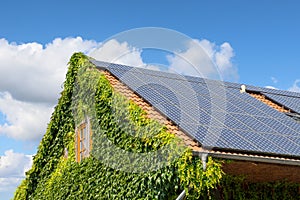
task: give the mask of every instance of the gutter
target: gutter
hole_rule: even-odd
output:
[[[217,158],[246,161],[257,162],[273,164],[289,165],[296,166],[300,166],[300,160],[292,159],[287,159],[276,157],[266,157],[254,155],[233,154],[219,152],[199,151],[192,151],[193,155],[193,156],[197,156],[201,158],[203,165],[203,169],[205,172],[206,168],[206,164],[208,155],[209,156]],[[182,200],[184,199],[186,195],[185,190],[183,190],[181,194],[175,199],[178,200]]]
[[[212,157],[226,159],[238,160],[256,162],[269,163],[274,164],[289,165],[296,166],[300,166],[300,160],[292,159],[287,159],[276,157],[266,157],[253,155],[233,154],[217,152],[199,151],[193,151],[193,156],[198,156],[203,159],[203,155],[208,155]]]

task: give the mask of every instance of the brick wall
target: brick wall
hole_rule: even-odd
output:
[[[224,172],[233,175],[244,175],[246,176],[246,180],[250,182],[271,182],[275,181],[286,180],[290,182],[299,183],[300,183],[300,167],[298,166],[293,166],[274,164],[262,163],[254,162],[238,161],[234,161],[234,162],[227,164],[225,164],[223,168]]]

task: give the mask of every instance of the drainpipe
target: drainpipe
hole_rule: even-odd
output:
[[[202,164],[204,172],[205,170],[206,172],[206,167],[207,161],[208,153],[202,153],[201,156]]]
[[[201,153],[201,158],[202,162],[203,170],[206,171],[206,167],[208,155],[208,153]],[[183,200],[183,199],[186,195],[185,190],[183,190],[181,194],[175,199],[178,200]]]
[[[206,169],[206,165],[208,154],[209,153],[201,153],[201,156],[203,171],[207,170]],[[177,200],[183,200],[183,199],[185,196],[185,191],[184,189],[176,199]],[[200,152],[199,153],[200,155]]]
[[[183,200],[186,195],[185,190],[183,190],[181,194],[175,199],[177,200]]]

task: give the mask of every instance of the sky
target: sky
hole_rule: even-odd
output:
[[[265,87],[272,87],[284,90],[300,91],[300,19],[300,2],[296,0],[254,0],[250,1],[240,0],[231,0],[223,1],[219,0],[163,1],[154,0],[150,1],[108,1],[92,0],[80,1],[76,0],[70,1],[42,1],[32,0],[22,1],[12,0],[1,2],[0,13],[0,167],[0,197],[5,200],[11,198],[17,186],[24,177],[25,171],[29,169],[32,163],[32,156],[36,153],[38,145],[44,133],[62,88],[67,68],[68,61],[73,53],[80,51],[88,54],[93,54],[98,59],[136,66],[147,64],[161,64],[179,73],[194,74],[185,65],[181,58],[187,58],[192,64],[204,65],[201,59],[201,48],[216,65],[224,80]],[[140,49],[129,42],[112,39],[115,35],[132,29],[144,27],[160,27],[176,31],[191,38],[192,42],[185,44],[185,50],[175,54],[152,50]],[[117,56],[125,53],[122,58]]]

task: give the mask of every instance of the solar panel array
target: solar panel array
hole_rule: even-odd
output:
[[[300,98],[300,93],[289,91],[280,90],[276,89],[267,88],[263,87],[259,87],[248,85],[247,88],[248,90],[255,91],[263,93],[268,93],[278,95],[284,96],[295,97]]]
[[[288,108],[291,110],[300,114],[300,93],[293,92],[289,91],[285,91],[267,88],[263,88],[251,86],[247,86],[247,89],[252,91],[256,91],[259,92],[275,102]]]
[[[279,155],[285,155],[300,156],[300,124],[284,114],[277,111],[268,106],[246,93],[240,93],[240,87],[238,84],[209,80],[197,77],[185,76],[181,75],[138,68],[115,64],[109,64],[101,62],[91,61],[97,66],[105,67],[115,76],[176,124],[184,131],[199,142],[204,146],[212,148],[227,149],[260,153],[267,153]],[[292,106],[298,106],[294,102],[294,97],[291,97],[284,100]],[[279,95],[271,96],[270,94],[270,98],[277,98]],[[261,92],[269,92],[265,90]],[[296,92],[294,96],[298,95]]]
[[[298,113],[300,113],[300,97],[295,97],[279,95],[268,93],[261,93],[263,94],[267,97],[280,104],[283,105],[288,108]]]

